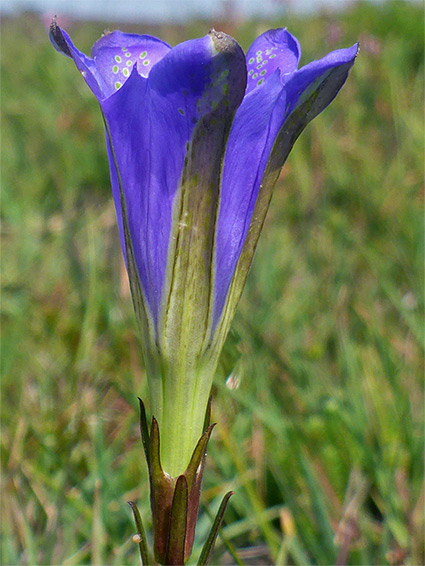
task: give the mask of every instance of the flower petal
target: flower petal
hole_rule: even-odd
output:
[[[195,337],[183,355],[192,360],[192,354],[199,353],[210,324],[211,303],[214,299],[212,268],[212,261],[222,159],[233,116],[243,97],[246,85],[246,70],[244,53],[233,39],[226,35],[213,30],[202,40],[208,48],[206,60],[197,53],[195,65],[192,54],[188,57],[182,48],[190,48],[190,41],[178,47],[181,53],[174,60],[175,70],[165,71],[165,57],[152,71],[149,81],[155,76],[158,80],[158,93],[168,93],[175,109],[178,104],[192,127],[189,144],[185,148],[185,160],[179,188],[174,205],[173,235],[169,251],[168,279],[169,283],[168,298],[163,311],[165,328],[162,334],[171,352],[181,351],[178,343],[187,344],[186,335]],[[198,94],[197,99],[187,105],[187,90]],[[161,120],[162,112],[158,111],[156,123]],[[172,113],[165,110],[165,116]]]
[[[243,95],[246,75],[243,53],[240,49],[235,55],[218,47],[214,34],[203,38],[182,43],[167,53],[152,69],[147,79],[142,78],[134,69],[129,79],[114,95],[101,104],[109,132],[111,149],[116,165],[112,175],[115,201],[119,218],[121,214],[118,181],[119,174],[124,195],[135,258],[142,287],[153,318],[158,323],[165,299],[165,281],[171,281],[170,285],[176,284],[178,270],[187,273],[184,267],[193,248],[204,238],[211,238],[210,230],[197,230],[196,223],[205,221],[205,206],[214,206],[214,197],[210,196],[203,201],[206,191],[210,191],[213,178],[218,177],[224,145],[223,138],[229,123],[229,114],[234,112]],[[169,288],[169,300],[174,291]],[[187,289],[192,282],[186,281]],[[212,128],[213,119],[217,122]],[[170,246],[175,248],[171,254]]]
[[[216,284],[216,300],[213,323],[218,324],[227,300],[225,319],[230,321],[245,281],[271,197],[272,189],[282,167],[293,145],[305,126],[331,102],[343,85],[354,62],[358,49],[356,45],[350,48],[339,50],[329,54],[321,60],[310,63],[298,71],[283,77],[280,94],[275,76],[247,95],[236,114],[229,140],[224,161],[220,209],[217,227]],[[262,125],[258,124],[258,132],[263,128],[266,133],[255,138],[254,131],[255,107],[257,107],[257,120],[262,120]],[[240,147],[244,147],[244,157],[240,153]]]
[[[313,93],[317,93],[318,99],[314,98],[314,104],[311,109],[315,112],[314,116],[309,111],[305,125],[323,110],[335,97],[344,83],[359,51],[359,47],[356,42],[352,47],[333,51],[321,59],[312,62],[304,66],[294,73],[283,77],[283,81],[286,87],[288,100],[292,112],[297,106],[301,106]]]
[[[159,61],[171,48],[168,44],[152,36],[122,33],[120,30],[104,34],[94,45],[92,49],[92,56],[98,71],[102,77],[108,88],[108,94],[112,94],[121,87],[130,75],[134,65],[137,65],[137,69],[140,75],[147,77],[153,65]]]
[[[216,295],[214,310],[214,323],[216,324],[222,312],[239,257],[246,238],[257,199],[263,173],[277,133],[286,115],[286,95],[280,79],[280,73],[277,69],[266,83],[251,91],[244,99],[236,114],[227,145],[223,167],[219,214],[217,226],[215,267],[216,271],[215,285]]]
[[[51,42],[57,51],[73,59],[77,67],[87,84],[99,101],[107,96],[108,88],[100,73],[98,71],[95,62],[75,47],[67,33],[58,26],[54,19],[51,25],[49,34]]]
[[[251,92],[257,86],[262,84],[267,78],[273,74],[276,69],[280,69],[281,75],[291,73],[297,69],[298,64],[301,54],[301,49],[298,40],[286,30],[286,28],[268,30],[256,39],[248,50],[246,57],[248,74],[247,93]]]

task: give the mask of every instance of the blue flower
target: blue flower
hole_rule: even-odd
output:
[[[205,37],[184,42],[173,48],[155,37],[114,32],[106,34],[94,44],[91,59],[76,49],[67,34],[53,23],[50,36],[56,49],[71,57],[99,102],[104,119],[113,192],[123,251],[126,260],[137,318],[143,334],[144,354],[150,386],[152,409],[159,422],[164,469],[175,476],[185,469],[196,441],[202,432],[204,414],[220,352],[246,279],[277,177],[294,143],[304,127],[332,101],[344,83],[356,57],[358,46],[335,51],[298,69],[301,52],[298,40],[285,29],[269,30],[256,39],[245,55],[234,39],[213,29]]]

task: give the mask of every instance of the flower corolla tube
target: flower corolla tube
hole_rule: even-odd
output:
[[[144,357],[149,383],[151,409],[158,421],[161,434],[161,456],[164,470],[174,477],[183,472],[189,461],[194,445],[202,433],[206,408],[219,355],[245,282],[278,175],[295,141],[305,126],[331,102],[345,82],[358,50],[358,45],[335,51],[298,69],[301,52],[298,40],[284,28],[266,31],[256,39],[245,54],[235,40],[226,34],[212,30],[204,37],[187,41],[173,47],[152,36],[113,32],[104,34],[93,46],[91,58],[79,51],[66,33],[53,22],[50,35],[55,48],[72,59],[98,101],[104,118],[111,180],[122,247],[127,267],[137,319],[142,332]]]

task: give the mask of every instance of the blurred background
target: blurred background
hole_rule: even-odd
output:
[[[127,281],[122,263],[110,189],[102,121],[96,101],[71,62],[54,51],[46,34],[53,14],[86,54],[105,28],[156,35],[172,44],[204,34],[212,27],[231,33],[246,50],[255,37],[270,27],[285,26],[299,38],[303,51],[302,64],[360,40],[361,52],[346,84],[332,105],[306,129],[294,148],[279,179],[252,270],[222,358],[214,389],[213,420],[218,422],[210,447],[193,564],[224,491],[236,490],[226,514],[225,541],[218,542],[213,564],[345,565],[423,564],[423,129],[423,6],[418,2],[291,1],[149,2],[3,0],[1,30],[2,186],[2,396],[2,565],[138,564],[138,553],[130,538],[135,530],[126,500],[137,500],[149,528],[148,482],[138,430],[136,395],[148,397]]]

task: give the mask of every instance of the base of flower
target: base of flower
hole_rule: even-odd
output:
[[[154,536],[154,553],[155,559],[159,564],[173,566],[183,566],[190,556],[194,540],[196,523],[198,515],[201,486],[208,442],[215,424],[206,427],[194,450],[189,464],[184,473],[175,478],[163,471],[160,458],[160,441],[159,428],[156,420],[153,416],[149,434],[144,403],[139,398],[140,410],[140,426],[143,446],[149,471],[150,491]],[[209,559],[213,550],[217,536],[222,523],[227,504],[233,492],[227,492],[222,502],[202,551],[198,564],[205,565]],[[141,517],[135,502],[129,502],[133,512],[137,529],[137,533],[133,538],[139,545],[143,565],[151,564]],[[209,413],[205,422],[208,426]]]

